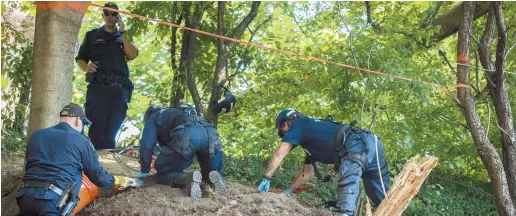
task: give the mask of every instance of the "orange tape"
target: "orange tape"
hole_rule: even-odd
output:
[[[36,2],[37,6],[36,10],[38,11],[43,10],[51,10],[69,8],[73,10],[78,11],[84,13],[86,12],[89,6],[89,4],[88,3],[72,2]]]
[[[138,18],[147,20],[149,21],[167,25],[173,27],[180,28],[180,29],[205,35],[213,37],[220,39],[255,47],[262,49],[268,50],[285,54],[285,55],[296,56],[302,59],[307,60],[317,61],[322,63],[335,65],[340,67],[359,70],[359,71],[371,73],[383,76],[386,76],[401,80],[430,86],[434,87],[439,88],[444,91],[448,89],[444,86],[439,84],[422,81],[378,71],[366,69],[345,64],[339,62],[335,62],[310,56],[306,56],[302,54],[297,53],[273,48],[269,46],[266,46],[242,40],[229,37],[223,36],[208,32],[183,26],[173,23],[151,18],[136,14],[107,7],[92,3],[89,5],[99,8],[110,11],[116,12]],[[469,57],[463,56],[458,56],[456,61],[465,61],[469,64]]]
[[[463,87],[464,88],[468,88],[471,86],[460,83],[458,83],[456,87],[459,88]]]
[[[465,62],[469,63],[470,62],[470,58],[467,56],[457,56],[457,62]]]

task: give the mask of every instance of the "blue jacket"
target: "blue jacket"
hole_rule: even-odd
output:
[[[335,157],[334,146],[333,142],[335,131],[341,124],[331,122],[309,117],[304,117],[298,119],[292,123],[282,140],[282,142],[287,142],[292,144],[296,147],[301,145],[310,157],[305,160],[305,164],[312,160],[328,164],[333,164]],[[367,132],[362,132],[367,140],[367,146],[358,133],[352,132],[347,139],[348,139],[346,146],[347,150],[353,152],[361,152],[369,148],[367,156],[368,170],[374,170],[378,168],[376,161],[376,150],[374,134]],[[384,151],[382,143],[379,138],[377,141],[379,157],[381,161],[379,166],[382,167],[384,163]]]
[[[172,119],[176,116],[183,113],[180,109],[172,108],[165,109],[160,110],[147,119],[144,125],[144,128],[140,142],[140,154],[141,172],[148,173],[150,170],[150,166],[154,149],[157,143],[164,146],[166,141],[170,140],[170,129],[167,124],[167,120]]]
[[[82,182],[82,171],[98,187],[106,189],[113,186],[114,182],[114,177],[101,167],[96,153],[90,143],[88,138],[72,128],[68,123],[61,122],[55,126],[39,130],[33,133],[29,139],[26,150],[26,159],[24,180],[40,181],[54,183],[60,188],[64,190],[70,182],[75,181],[76,185],[73,191],[75,195],[78,195]]]

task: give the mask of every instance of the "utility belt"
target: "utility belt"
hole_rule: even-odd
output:
[[[67,189],[63,190],[55,185],[51,183],[38,181],[25,181],[21,184],[23,188],[41,188],[46,189],[55,193],[61,196],[56,205],[56,208],[60,210],[60,215],[69,215],[74,209],[80,200],[75,198],[72,190],[75,185],[75,182],[71,182],[66,188]]]
[[[86,76],[86,82],[91,83],[100,83],[105,85],[122,87],[128,90],[129,92],[128,99],[127,99],[128,104],[131,100],[132,94],[134,87],[134,85],[132,81],[126,76],[120,75],[116,75],[113,73],[106,73],[106,72],[102,70],[98,70],[97,72],[91,73],[87,73]]]

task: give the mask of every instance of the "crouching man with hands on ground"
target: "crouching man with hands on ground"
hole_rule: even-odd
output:
[[[219,173],[223,166],[224,159],[222,153],[222,146],[219,140],[219,136],[214,125],[207,122],[205,118],[190,105],[182,105],[179,107],[168,107],[159,104],[150,106],[147,110],[144,116],[145,123],[143,133],[140,142],[140,157],[141,171],[138,175],[139,178],[143,178],[148,177],[155,146],[158,142],[161,147],[154,166],[157,172],[156,177],[156,183],[160,184],[169,185],[173,187],[186,187],[188,192],[188,196],[198,198],[203,197],[203,188],[205,192],[211,192],[210,188],[217,194],[222,195],[226,195],[226,186],[220,173]],[[192,165],[194,156],[196,156],[202,172],[196,171],[192,173],[183,173],[183,171]]]
[[[387,163],[384,156],[383,147],[379,139],[374,134],[349,124],[343,124],[331,121],[307,117],[294,109],[288,108],[278,114],[275,124],[282,141],[269,162],[263,179],[258,187],[259,191],[265,192],[269,191],[271,177],[289,152],[297,146],[301,146],[306,154],[304,169],[301,169],[296,179],[284,193],[292,196],[292,191],[299,186],[307,182],[310,176],[314,173],[315,161],[327,164],[335,164],[336,169],[339,173],[338,190],[338,201],[337,206],[343,215],[353,215],[359,191],[359,179],[363,179],[367,195],[377,207],[384,198],[384,193],[389,190],[389,181]]]
[[[81,107],[76,104],[71,103],[64,107],[60,114],[60,123],[54,126],[36,131],[29,138],[26,149],[25,168],[25,174],[23,178],[22,186],[16,194],[17,201],[21,215],[67,215],[71,213],[77,204],[79,191],[82,183],[82,172],[96,185],[101,188],[106,189],[113,187],[118,190],[123,190],[131,184],[131,179],[123,176],[113,176],[101,167],[96,153],[88,138],[81,133],[84,126],[92,123],[86,117]]]

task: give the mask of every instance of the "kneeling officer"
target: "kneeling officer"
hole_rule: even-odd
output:
[[[22,188],[17,192],[16,196],[21,215],[67,215],[71,213],[78,201],[77,197],[82,183],[82,172],[95,184],[99,187],[106,189],[114,187],[118,190],[123,190],[132,182],[129,178],[121,176],[113,176],[101,167],[96,153],[87,137],[81,134],[83,127],[91,123],[86,117],[81,107],[76,104],[70,103],[60,113],[60,123],[54,126],[36,131],[31,135],[27,143],[26,154],[25,174],[23,178]]]
[[[202,114],[198,114],[193,106],[189,105],[185,105],[175,108],[167,108],[163,105],[152,105],[147,110],[144,116],[145,123],[143,133],[140,142],[140,154],[141,171],[138,177],[143,178],[149,175],[150,166],[155,145],[159,143],[161,147],[160,152],[155,162],[155,168],[157,171],[156,183],[168,185],[175,187],[187,187],[188,192],[188,196],[202,198],[201,183],[203,182],[207,184],[203,186],[211,186],[216,194],[222,195],[226,195],[226,186],[219,172],[223,166],[222,146],[218,137],[219,137],[215,127],[206,121]],[[192,164],[194,156],[197,156],[202,172],[197,171],[187,174],[182,172]]]

